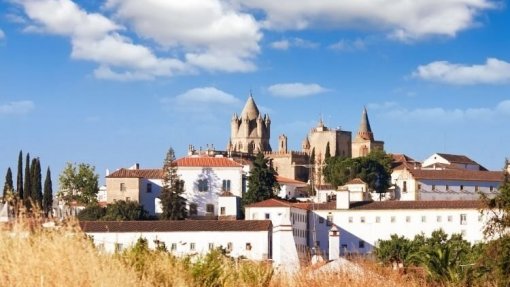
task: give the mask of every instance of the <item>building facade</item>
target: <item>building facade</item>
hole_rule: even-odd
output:
[[[379,149],[380,150],[384,150],[384,141],[378,141],[374,139],[374,135],[371,128],[366,108],[364,108],[362,114],[361,119],[360,126],[356,135],[356,136],[352,142],[352,156],[353,158],[365,156],[369,154],[373,150]]]

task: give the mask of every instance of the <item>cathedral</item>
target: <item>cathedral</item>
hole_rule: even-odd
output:
[[[261,152],[270,159],[279,176],[308,182],[310,169],[321,170],[328,149],[331,156],[352,157],[366,156],[371,150],[378,149],[384,150],[384,142],[375,140],[370,124],[366,108],[363,109],[360,125],[354,140],[352,140],[352,132],[326,127],[321,118],[315,128],[312,128],[303,141],[301,151],[292,151],[287,148],[287,137],[283,134],[278,137],[278,147],[277,151],[272,151],[270,144],[270,129],[271,121],[268,114],[261,115],[251,94],[240,115],[234,114],[231,120],[231,135],[227,147],[227,151],[231,156],[254,155]],[[315,156],[312,161],[310,156]]]

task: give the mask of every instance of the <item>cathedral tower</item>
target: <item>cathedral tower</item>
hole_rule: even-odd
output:
[[[366,108],[364,108],[362,113],[360,125],[356,136],[352,143],[352,157],[354,158],[368,155],[372,150],[377,149],[384,150],[384,141],[376,141],[373,134],[368,117],[368,114]]]
[[[272,151],[269,143],[270,135],[270,126],[271,122],[269,116],[267,114],[262,117],[252,96],[250,95],[240,115],[234,114],[231,121],[231,136],[228,145],[227,150],[231,152],[237,152],[253,154],[257,153],[260,151]]]

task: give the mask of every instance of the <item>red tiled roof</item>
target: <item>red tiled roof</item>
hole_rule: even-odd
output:
[[[164,174],[162,169],[128,169],[122,168],[105,177],[108,178],[137,178],[158,179],[162,179]]]
[[[361,202],[351,202],[350,207],[351,210],[385,210],[418,209],[480,209],[484,206],[483,202],[476,200],[454,200],[450,201],[381,201],[369,202],[365,201]],[[310,209],[323,210],[332,210],[336,209],[336,202],[329,202],[326,203],[310,205]]]
[[[301,186],[305,186],[308,184],[305,182],[301,181],[284,177],[280,176],[276,176],[276,180],[281,184],[287,184]]]
[[[79,223],[81,228],[84,232],[182,232],[205,231],[218,231],[222,232],[233,231],[270,231],[272,227],[270,220],[192,220],[170,221],[158,220],[156,221],[82,221]]]
[[[206,157],[202,156],[202,157],[191,156],[189,157],[184,157],[177,160],[175,162],[178,167],[242,167],[242,165],[238,163],[231,159],[223,157]]]
[[[474,164],[478,165],[479,164],[468,157],[464,155],[459,155],[440,153],[438,153],[436,154],[442,157],[448,161],[452,163],[470,164]]]
[[[286,201],[288,200],[273,198],[272,199],[268,199],[263,201],[251,204],[245,207],[267,208],[276,207],[293,207],[303,209],[309,209],[309,207],[310,203],[306,202]]]
[[[412,158],[404,154],[391,154],[392,160],[395,162],[403,163],[406,162],[414,162],[416,161]]]
[[[351,180],[346,183],[345,185],[352,184],[366,184],[362,179],[358,178],[355,178]]]
[[[456,169],[434,170],[418,169],[409,169],[409,172],[417,179],[447,180],[453,180],[476,181],[484,181],[499,182],[503,181],[504,173],[499,171],[479,171]]]

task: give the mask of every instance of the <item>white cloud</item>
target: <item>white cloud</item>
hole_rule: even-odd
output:
[[[134,44],[130,39],[119,34],[124,28],[99,13],[88,13],[70,0],[16,0],[22,6],[27,16],[32,22],[24,29],[27,31],[53,34],[70,37],[72,45],[71,58],[94,61],[100,65],[94,72],[95,77],[116,80],[151,79],[157,76],[170,76],[176,73],[183,73],[190,69],[179,59],[157,57],[150,49],[142,45]],[[115,73],[112,69],[118,70]]]
[[[0,40],[4,39],[5,38],[5,34],[1,28],[0,30]]]
[[[409,109],[394,103],[389,104],[385,103],[378,105],[382,114],[389,118],[397,120],[404,119],[407,121],[411,121],[433,123],[456,123],[467,120],[484,121],[489,121],[496,120],[502,116],[510,116],[510,100],[503,100],[494,107],[484,107],[460,109],[461,108],[447,109],[441,107],[421,108]]]
[[[204,87],[202,88],[196,88],[186,91],[186,92],[175,97],[176,102],[183,104],[197,104],[201,103],[212,104],[227,104],[225,105],[239,104],[241,101],[234,96],[218,89],[214,87]]]
[[[274,49],[285,50],[289,49],[291,47],[303,48],[307,49],[311,49],[319,47],[318,43],[300,38],[295,37],[295,38],[281,40],[270,43],[270,47]]]
[[[14,116],[25,115],[31,112],[35,108],[35,104],[32,101],[26,100],[22,101],[14,101],[3,104],[0,104],[0,115],[3,116]]]
[[[183,93],[173,97],[164,98],[160,100],[163,109],[173,112],[182,113],[186,114],[186,121],[193,121],[208,122],[215,121],[231,113],[234,108],[241,105],[241,101],[239,99],[232,95],[214,87],[201,87],[191,89]]]
[[[274,49],[281,50],[287,50],[290,46],[291,45],[288,40],[279,40],[281,41],[277,41],[270,43],[270,47]]]
[[[283,0],[279,1],[265,0],[232,0],[246,8],[261,11],[265,14],[264,25],[265,29],[280,30],[286,30],[290,29],[299,30],[318,27],[335,28],[370,28],[385,31],[392,37],[404,41],[418,39],[429,36],[437,35],[453,37],[460,31],[467,29],[476,24],[476,16],[485,10],[495,8],[495,4],[488,0],[417,0],[413,1],[401,0],[386,0],[378,1],[368,0],[346,1],[317,0],[313,1],[305,0]]]
[[[366,44],[364,40],[357,38],[359,39],[351,40],[343,39],[327,47],[333,50],[345,52],[349,52],[354,51],[363,50],[366,48]]]
[[[196,0],[178,1],[156,0],[149,1],[129,0],[108,0],[106,6],[114,12],[115,17],[133,28],[140,37],[151,39],[166,48],[177,48],[185,51],[187,60],[192,64],[203,69],[232,72],[237,71],[244,72],[254,70],[255,66],[252,59],[261,51],[258,42],[262,37],[258,23],[252,15],[238,11],[226,1],[214,0]]]
[[[421,65],[413,72],[413,76],[424,80],[440,82],[458,85],[485,84],[501,84],[510,83],[510,63],[493,58],[488,58],[485,64],[479,65],[471,65],[455,64],[444,61],[438,61],[430,63],[426,65]]]
[[[367,106],[368,109],[373,110],[385,110],[393,107],[397,107],[399,105],[395,102],[386,102],[382,103],[369,103]]]
[[[290,98],[303,97],[314,95],[326,92],[329,90],[317,84],[313,83],[312,84],[296,83],[282,83],[280,84],[271,85],[268,90],[272,95]]]

